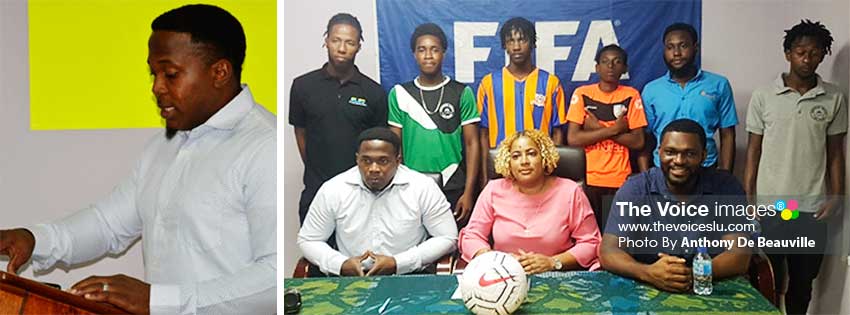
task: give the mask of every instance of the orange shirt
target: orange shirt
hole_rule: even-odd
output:
[[[636,89],[620,84],[617,89],[609,93],[604,92],[595,84],[579,86],[573,93],[567,115],[567,121],[572,123],[583,124],[588,111],[593,113],[599,120],[602,126],[612,126],[619,114],[624,112],[628,120],[629,130],[648,126],[640,94]],[[592,186],[618,188],[623,184],[631,172],[628,148],[610,139],[607,139],[585,147],[587,163],[587,183]]]

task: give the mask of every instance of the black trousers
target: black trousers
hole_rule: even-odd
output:
[[[458,202],[464,191],[463,187],[458,189],[450,190],[442,190],[445,196],[450,205],[450,212],[454,213]],[[461,222],[457,222],[457,226],[458,230],[466,226],[468,219]],[[472,210],[470,208],[470,216]],[[473,206],[474,208],[474,203]]]
[[[305,187],[301,194],[299,202],[299,219],[300,221],[299,226],[303,225],[304,221],[306,218],[309,207],[316,195],[319,187]]]
[[[587,185],[585,189],[585,193],[587,196],[594,213],[600,233],[604,233],[606,224],[610,211],[614,196],[619,188],[600,187]]]
[[[774,268],[776,286],[777,300],[781,291],[786,275],[788,278],[788,288],[785,294],[786,314],[806,314],[811,298],[812,282],[818,275],[823,258],[823,254],[780,254],[778,255],[768,255]]]
[[[821,221],[817,221],[812,217],[812,213],[801,213],[796,220],[784,221],[777,216],[763,218],[764,236],[769,239],[793,239],[800,236],[805,236],[815,241],[816,249],[769,248],[765,250],[773,266],[775,277],[775,285],[777,301],[783,291],[786,276],[788,280],[788,286],[785,295],[786,314],[806,314],[811,299],[812,283],[819,273],[827,240],[827,224]]]

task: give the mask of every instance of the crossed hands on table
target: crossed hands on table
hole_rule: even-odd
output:
[[[391,275],[396,273],[397,267],[395,257],[377,254],[368,250],[361,255],[348,258],[343,264],[340,271],[340,276],[364,276]],[[370,269],[364,274],[364,261],[371,260],[373,261]]]
[[[658,253],[659,259],[654,263],[648,266],[646,274],[648,279],[644,279],[657,288],[666,291],[680,293],[688,291],[692,284],[692,269],[686,266],[686,260],[680,257],[668,255],[663,253]]]

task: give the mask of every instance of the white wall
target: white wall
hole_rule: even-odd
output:
[[[146,140],[155,133],[153,129],[81,131],[29,131],[29,96],[28,39],[27,28],[27,8],[25,0],[2,0],[0,4],[0,145],[0,219],[0,229],[34,224],[58,219],[86,206],[109,193],[119,180],[128,175]],[[135,245],[123,255],[107,258],[70,270],[55,269],[47,273],[34,276],[31,266],[22,271],[22,275],[42,281],[60,283],[64,289],[91,275],[109,275],[121,273],[143,279],[141,246]],[[7,260],[4,256],[0,262],[0,266],[4,271]]]
[[[832,31],[834,39],[833,54],[825,59],[818,71],[825,80],[839,84],[847,95],[850,84],[850,21],[850,3],[845,0],[703,0],[702,55],[703,68],[727,76],[733,86],[740,124],[737,130],[736,173],[740,176],[743,170],[747,136],[744,127],[747,105],[752,92],[757,87],[770,83],[780,71],[788,71],[781,45],[784,31],[804,18],[821,21]],[[320,66],[326,59],[326,52],[321,46],[326,22],[336,12],[348,12],[358,17],[363,25],[366,41],[356,61],[363,72],[377,80],[376,19],[374,1],[336,1],[288,1],[284,3],[285,43],[283,84],[288,88],[295,77]],[[810,309],[815,313],[850,313],[850,275],[846,259],[850,245],[847,229],[835,231],[832,241],[838,255],[827,256],[816,291],[821,292]],[[295,261],[301,254],[294,242],[298,227],[297,205],[302,187],[301,176],[303,169],[295,145],[291,126],[287,125],[284,139],[286,171],[284,201],[285,214],[284,245],[285,268],[282,272],[286,277],[290,276]],[[285,118],[288,111],[288,93],[286,91],[282,108]],[[850,211],[845,211],[843,219],[845,227],[850,223]],[[647,40],[658,40],[659,35],[651,35]]]

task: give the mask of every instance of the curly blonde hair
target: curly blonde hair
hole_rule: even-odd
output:
[[[519,137],[526,137],[533,141],[538,146],[542,159],[545,174],[549,175],[553,172],[557,165],[559,158],[555,145],[549,136],[537,130],[531,129],[516,133],[508,137],[499,145],[497,154],[494,159],[494,166],[497,173],[507,179],[513,180],[514,178],[511,172],[510,164],[511,156],[511,146]]]

